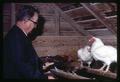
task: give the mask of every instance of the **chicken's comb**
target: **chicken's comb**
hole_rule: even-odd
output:
[[[95,37],[93,35],[89,35],[89,39],[91,39]]]
[[[95,36],[91,35],[90,34],[89,39],[88,41],[92,41],[91,40],[95,38],[93,37]]]

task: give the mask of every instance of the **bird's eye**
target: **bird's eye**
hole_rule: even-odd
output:
[[[92,39],[87,40],[90,42],[91,40]]]

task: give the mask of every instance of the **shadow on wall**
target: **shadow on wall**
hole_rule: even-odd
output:
[[[42,35],[44,31],[45,18],[43,16],[39,15],[37,27],[32,30],[33,31],[28,34],[29,39],[33,41],[33,39],[34,41],[36,37]]]

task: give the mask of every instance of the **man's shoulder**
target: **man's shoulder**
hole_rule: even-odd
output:
[[[15,38],[14,36],[16,36],[16,38],[21,36],[22,38],[24,35],[24,34],[20,28],[16,26],[13,26],[9,32],[8,32],[6,36],[8,37],[12,37],[10,38],[14,37]]]

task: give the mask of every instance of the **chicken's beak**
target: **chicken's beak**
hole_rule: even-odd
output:
[[[91,39],[89,39],[88,42],[91,42]]]
[[[87,43],[89,45],[91,43],[91,39],[89,39]]]
[[[89,39],[87,44],[91,46],[94,41],[94,39],[92,38],[90,39]]]

